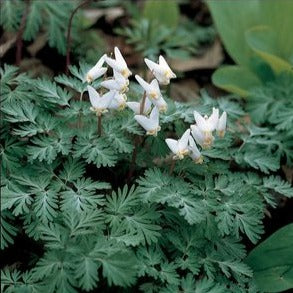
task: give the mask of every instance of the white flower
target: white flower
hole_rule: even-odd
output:
[[[140,102],[128,102],[126,103],[129,108],[136,114],[140,114],[140,109],[142,101]],[[146,98],[144,107],[143,112],[142,114],[145,115],[149,114],[149,111],[150,113],[152,103],[151,102],[148,98]]]
[[[104,61],[116,71],[120,73],[124,78],[128,78],[132,73],[131,72],[128,68],[126,63],[118,47],[115,47],[114,49],[115,59],[110,58],[106,56]]]
[[[172,70],[170,68],[163,56],[159,56],[159,64],[156,63],[146,58],[144,59],[146,64],[153,73],[156,78],[161,84],[166,85],[170,83],[170,79],[172,78],[176,78],[176,76]]]
[[[146,134],[149,135],[157,136],[157,132],[160,131],[161,127],[159,125],[159,112],[157,108],[155,107],[154,107],[150,115],[150,118],[145,117],[147,116],[141,115],[135,115],[134,117],[137,122],[147,131]]]
[[[197,147],[195,142],[193,138],[190,135],[189,140],[189,155],[196,164],[202,164],[203,162],[203,158],[200,152]]]
[[[204,135],[203,131],[202,133],[201,131],[197,125],[192,125],[190,126],[192,135],[196,142],[197,143],[203,148],[205,149],[210,148],[214,140],[214,137],[211,135]]]
[[[129,80],[123,77],[124,76],[119,73],[120,72],[114,71],[114,79],[112,79],[106,80],[101,82],[101,86],[102,86],[110,90],[115,90],[120,92],[121,93],[127,92],[128,90]]]
[[[126,105],[127,97],[125,94],[122,94],[118,92],[115,92],[115,94],[109,106],[109,109],[115,109],[120,111],[124,110]]]
[[[142,87],[145,91],[148,98],[152,100],[157,99],[163,95],[161,94],[158,82],[156,79],[153,79],[151,83],[148,83],[138,75],[135,75],[135,77],[138,82]]]
[[[145,91],[147,96],[151,101],[159,110],[159,112],[166,112],[167,108],[167,104],[162,95],[160,91],[159,85],[157,80],[155,79],[153,79],[151,83],[148,83],[144,80],[138,75],[135,75],[135,77],[138,82],[142,87]]]
[[[105,73],[107,70],[107,68],[101,66],[103,65],[105,60],[106,54],[104,54],[99,60],[94,67],[91,68],[86,75],[86,80],[88,83],[92,83],[91,82],[105,74]]]
[[[226,129],[227,117],[227,115],[225,111],[224,111],[219,119],[217,127],[217,132],[220,137],[224,137]]]
[[[189,150],[188,145],[190,134],[190,129],[187,129],[179,140],[171,139],[165,139],[165,141],[170,149],[175,155],[174,157],[173,155],[173,159],[183,159],[184,157],[185,156],[189,154]]]
[[[160,113],[168,111],[167,110],[167,104],[163,97],[161,96],[156,100],[152,100],[152,102],[158,109]]]
[[[111,91],[107,93],[102,96],[100,96],[98,92],[92,87],[91,86],[87,86],[89,97],[92,106],[91,109],[90,107],[91,111],[95,112],[97,116],[99,116],[108,111],[107,109],[111,102],[115,94],[115,92]]]
[[[206,114],[203,118],[197,111],[194,111],[194,117],[198,128],[203,135],[204,137],[204,142],[200,144],[207,148],[211,146],[213,142],[214,138],[212,134],[212,133],[216,128],[218,124],[219,116],[219,110],[215,108],[213,108],[213,112],[209,118]]]

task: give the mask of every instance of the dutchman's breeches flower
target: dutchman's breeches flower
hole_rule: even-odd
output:
[[[151,83],[148,83],[144,80],[138,75],[135,75],[135,77],[138,82],[146,92],[146,95],[149,99],[159,110],[159,112],[166,112],[167,110],[167,104],[166,102],[162,96],[159,86],[158,82],[155,78]]]
[[[114,79],[112,79],[106,80],[101,82],[101,86],[102,86],[110,90],[114,90],[120,92],[120,93],[124,93],[128,91],[129,90],[128,86],[129,84],[129,80],[125,78],[118,72],[114,71]]]
[[[100,96],[98,92],[92,87],[91,86],[87,86],[88,91],[90,100],[92,107],[89,109],[94,112],[95,112],[97,116],[100,116],[104,113],[108,112],[108,108],[111,102],[114,97],[115,93],[114,91],[110,91],[102,96]]]
[[[146,58],[144,59],[146,64],[148,67],[153,73],[155,77],[159,82],[161,84],[166,85],[170,83],[170,79],[172,78],[176,78],[176,76],[167,63],[163,56],[159,56],[159,64],[156,63]]]
[[[213,108],[213,112],[209,118],[206,114],[203,118],[197,111],[194,111],[194,116],[196,123],[196,125],[201,133],[203,134],[204,140],[201,144],[204,148],[209,148],[213,144],[214,138],[212,134],[213,132],[216,128],[218,124],[219,114],[219,110],[215,108]],[[195,139],[197,139],[197,136],[194,136]]]
[[[113,70],[119,72],[123,77],[127,79],[132,73],[131,72],[128,68],[126,63],[118,47],[115,47],[114,50],[115,59],[110,58],[106,56],[105,59],[105,61],[111,68],[112,66]]]
[[[190,129],[187,129],[179,140],[171,139],[165,139],[165,141],[172,152],[174,154],[173,159],[177,159],[181,160],[182,159],[187,155],[189,154],[189,149],[188,145],[190,134]]]
[[[159,125],[159,112],[157,108],[155,106],[152,111],[149,118],[143,115],[135,115],[134,117],[137,122],[146,130],[146,134],[148,135],[157,136],[158,130],[159,132],[161,128]]]
[[[139,102],[128,102],[126,103],[127,105],[135,114],[140,115],[138,114],[148,115],[150,113],[151,109],[151,105],[152,105],[151,101],[147,98],[146,97],[144,106],[143,111],[143,113],[140,113],[142,100]]]
[[[119,92],[115,92],[114,96],[109,106],[109,109],[114,109],[120,111],[124,110],[126,106],[127,96],[124,94],[120,94]]]
[[[106,73],[107,69],[106,67],[102,67],[102,64],[103,66],[105,60],[106,54],[104,54],[99,60],[94,67],[91,68],[86,75],[86,80],[89,84],[90,83],[96,79],[100,77]]]

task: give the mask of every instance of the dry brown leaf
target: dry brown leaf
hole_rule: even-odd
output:
[[[286,178],[289,183],[292,183],[293,181],[293,168],[291,168],[285,165],[284,166],[283,164],[282,169],[285,174]]]
[[[2,58],[11,47],[15,44],[17,37],[15,33],[9,33],[5,32],[2,37],[1,39],[0,52],[0,58]]]
[[[46,75],[52,77],[54,76],[53,71],[44,65],[42,63],[40,59],[34,58],[26,58],[21,61],[20,68],[21,72],[30,72],[30,75],[35,78],[36,77],[38,77]]]
[[[43,34],[38,35],[34,42],[29,46],[28,45],[27,50],[33,57],[46,45],[47,41],[47,34],[45,33],[41,33]]]
[[[112,22],[116,19],[124,15],[124,9],[123,11],[122,7],[109,7],[111,8],[99,9],[85,9],[84,12],[83,11],[85,17],[93,24],[100,18],[104,16],[105,16],[107,22]]]
[[[176,71],[183,72],[201,69],[213,69],[219,66],[223,60],[224,56],[222,47],[220,42],[217,38],[213,45],[209,48],[206,51],[203,55],[198,57],[194,57],[190,59],[185,60],[179,59],[171,59],[170,62],[171,67]]]
[[[176,100],[179,101],[189,102],[198,99],[199,95],[199,92],[200,88],[196,81],[192,79],[187,79],[171,84],[171,97]]]

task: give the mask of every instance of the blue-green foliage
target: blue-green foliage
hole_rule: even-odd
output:
[[[59,53],[65,55],[66,49],[66,34],[64,33],[67,29],[71,12],[74,8],[77,2],[75,1],[59,1],[61,0],[52,1],[48,0],[36,1],[8,0],[1,1],[1,14],[0,23],[4,30],[14,32],[19,29],[23,15],[27,10],[27,14],[22,38],[26,41],[31,41],[37,38],[38,34],[46,30],[46,35],[49,46],[57,49]],[[25,8],[28,4],[28,9]]]
[[[248,240],[257,244],[263,232],[262,222],[266,208],[276,206],[281,196],[293,197],[293,188],[274,171],[279,170],[281,160],[292,161],[289,139],[292,130],[286,126],[287,117],[272,103],[270,113],[262,118],[252,113],[252,118],[256,123],[270,121],[269,125],[248,123],[242,106],[230,97],[213,100],[204,92],[200,104],[182,104],[168,100],[169,111],[161,117],[162,130],[157,137],[144,139],[142,130],[136,125],[130,110],[110,112],[102,117],[103,135],[98,137],[96,116],[90,111],[84,76],[88,66],[71,67],[71,77],[60,75],[53,82],[46,79],[33,79],[25,74],[18,74],[17,68],[5,65],[1,72],[2,126],[1,145],[2,164],[1,229],[1,249],[13,248],[16,235],[24,235],[41,248],[39,252],[30,251],[32,263],[7,265],[1,272],[2,292],[74,292],[89,291],[104,285],[125,287],[127,292],[140,290],[144,292],[193,292],[208,293],[231,292],[258,292],[251,280],[253,272],[243,261],[246,255],[245,244]],[[228,113],[228,130],[224,139],[217,139],[214,148],[203,152],[205,163],[197,166],[190,160],[177,161],[173,174],[168,173],[170,161],[164,139],[170,135],[179,136],[193,120],[193,109],[209,114],[213,105]],[[127,180],[135,137],[140,141],[133,178]],[[288,101],[287,111],[292,111],[292,104]],[[133,92],[128,95],[140,99],[137,93]],[[283,131],[289,137],[283,140]],[[275,84],[272,90],[279,90]],[[99,87],[99,80],[94,86]]]

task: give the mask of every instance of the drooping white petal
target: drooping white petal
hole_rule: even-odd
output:
[[[103,65],[105,61],[105,57],[107,57],[107,56],[105,53],[98,61],[95,66],[98,67],[102,67],[102,65]]]
[[[206,131],[206,120],[196,111],[194,111],[194,117],[197,125],[201,131]]]
[[[151,110],[150,119],[155,122],[158,127],[159,123],[159,111],[157,107],[154,107],[152,111]]]
[[[211,115],[207,120],[208,128],[211,130],[209,131],[214,131],[216,128],[218,124],[219,114],[219,109],[215,108],[213,108],[213,111]]]
[[[135,78],[141,86],[146,92],[150,92],[151,91],[151,87],[149,83],[148,83],[138,75],[135,75]]]
[[[202,163],[202,157],[200,151],[199,151],[193,138],[190,135],[189,140],[189,151],[190,149],[189,156],[197,163]]]
[[[138,102],[128,102],[126,103],[129,108],[136,114],[139,115],[140,113],[140,103]]]
[[[95,66],[90,69],[86,75],[86,79],[89,84],[91,82],[103,75],[107,70],[107,68],[101,66],[103,65],[105,60],[106,54],[104,54],[98,61],[95,65]]]
[[[123,70],[123,67],[116,62],[117,61],[111,58],[106,56],[105,58],[105,62],[112,68],[117,71],[120,72]]]
[[[219,119],[219,120],[217,128],[218,131],[222,131],[226,129],[227,117],[227,115],[225,111],[224,111]]]
[[[165,73],[166,77],[170,79],[171,78],[176,78],[176,75],[175,74],[171,69],[165,59],[161,54],[159,57],[159,65],[163,67],[165,69]]]
[[[102,81],[100,85],[110,90],[113,90],[120,91],[120,89],[121,87],[117,81],[113,79],[109,79],[109,80]]]
[[[185,151],[183,150],[187,149],[189,139],[190,135],[190,129],[187,129],[182,136],[178,141],[178,145],[179,151]]]
[[[178,141],[174,139],[168,139],[170,138],[166,139],[165,140],[165,141],[171,151],[176,155],[178,151]]]
[[[205,138],[203,134],[200,130],[198,126],[196,125],[192,125],[190,126],[191,128],[191,132],[193,137],[198,144],[202,146],[204,143]]]
[[[115,93],[114,91],[110,91],[108,92],[102,96],[101,96],[99,101],[100,107],[98,108],[108,108],[111,102],[114,97]]]
[[[147,117],[143,115],[135,115],[134,118],[146,131],[151,131],[156,129],[157,127],[156,122]]]
[[[127,67],[127,66],[126,62],[121,53],[118,47],[116,47],[115,46],[114,51],[115,58],[119,65],[123,68],[123,67]]]
[[[99,103],[100,97],[99,93],[91,86],[88,85],[87,87],[89,95],[89,97],[92,107],[95,108],[99,107]]]
[[[158,81],[159,80],[153,79],[150,84],[151,88],[155,89],[156,91],[160,92],[160,89]]]
[[[153,104],[157,107],[160,113],[166,112],[167,110],[167,106],[168,106],[166,102],[162,96],[160,96],[159,99],[153,99],[151,100]]]
[[[136,114],[140,114],[140,109],[142,100],[141,102],[128,102],[126,103],[129,108]],[[148,98],[145,99],[145,103],[144,107],[143,112],[142,114],[147,115],[149,112],[151,108],[152,103],[151,102]]]
[[[144,60],[149,69],[154,73],[155,72],[157,72],[161,70],[160,65],[146,58]]]
[[[115,92],[114,95],[114,96],[109,106],[110,110],[111,109],[123,110],[125,108],[126,104],[126,102],[127,98],[125,94],[120,94],[119,92]]]
[[[224,111],[219,119],[218,125],[217,126],[217,130],[218,134],[220,137],[224,137],[226,128],[227,120],[227,115],[225,111]]]

